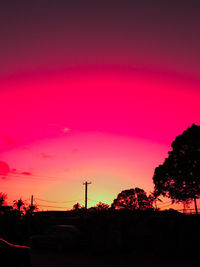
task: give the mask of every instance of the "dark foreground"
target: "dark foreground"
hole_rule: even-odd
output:
[[[28,217],[22,217],[12,213],[7,213],[0,216],[0,237],[14,244],[31,247],[31,261],[33,267],[47,266],[78,267],[98,267],[102,266],[119,267],[150,266],[173,267],[200,266],[200,256],[198,242],[200,239],[200,215],[196,216],[184,215],[173,211],[161,212],[141,212],[121,210],[117,211],[108,210],[99,212],[41,212]],[[2,265],[2,258],[0,266],[7,266],[7,264]]]
[[[106,266],[111,267],[122,267],[127,266],[127,267],[131,266],[136,267],[146,266],[151,267],[151,266],[158,267],[156,266],[169,267],[195,267],[200,266],[200,259],[182,258],[178,256],[171,258],[167,257],[158,258],[152,255],[144,255],[140,257],[131,253],[127,254],[118,254],[118,252],[112,253],[112,255],[97,253],[95,255],[89,252],[73,252],[71,253],[42,251],[32,250],[32,266],[35,267],[63,267],[67,266],[68,267],[102,267]]]

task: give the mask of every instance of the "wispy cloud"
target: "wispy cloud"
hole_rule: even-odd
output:
[[[32,174],[31,172],[25,171],[20,171],[14,168],[11,169],[9,165],[6,162],[0,161],[0,177],[1,179],[5,179],[9,177],[8,176],[13,174],[16,175],[20,175],[31,176]]]
[[[22,172],[19,174],[28,175],[29,176],[33,174],[29,172]]]
[[[13,169],[9,172],[12,174],[23,175],[27,175],[28,176],[32,175],[32,173],[27,171],[20,171],[16,169]]]
[[[6,162],[0,161],[0,177],[3,179],[5,179],[10,172],[10,168],[8,164]]]
[[[45,159],[54,159],[55,157],[56,156],[45,153],[41,153],[40,156]]]

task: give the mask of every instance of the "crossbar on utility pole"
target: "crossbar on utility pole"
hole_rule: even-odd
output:
[[[87,181],[82,184],[85,185],[85,208],[87,211],[87,197],[88,189],[88,185],[92,183],[91,182],[87,182]]]

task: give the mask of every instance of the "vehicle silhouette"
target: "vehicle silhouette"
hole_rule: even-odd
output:
[[[55,226],[42,234],[35,235],[31,236],[30,240],[32,248],[40,248],[55,249],[58,251],[60,251],[64,249],[69,249],[77,247],[80,245],[80,233],[76,226],[70,225],[57,225]]]
[[[5,267],[6,266],[14,266],[12,267],[18,266],[16,267],[21,266],[30,267],[31,265],[31,251],[30,247],[17,245],[12,244],[1,238],[0,239],[0,255],[1,263],[3,263]]]

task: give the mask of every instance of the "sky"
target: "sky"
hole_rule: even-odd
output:
[[[83,182],[88,181],[92,182],[88,190],[88,206],[96,205],[100,201],[110,204],[122,190],[137,187],[143,188],[148,193],[152,192],[154,187],[152,179],[156,167],[164,162],[173,139],[194,123],[199,125],[200,111],[199,107],[200,97],[200,2],[195,0],[181,1],[176,0],[150,1],[103,0],[89,1],[46,1],[11,1],[0,2],[0,111],[2,115],[0,122],[0,191],[8,194],[8,204],[21,197],[29,203],[32,194],[40,209],[69,209],[78,202],[84,205],[84,189]],[[168,199],[159,206],[169,203]]]

